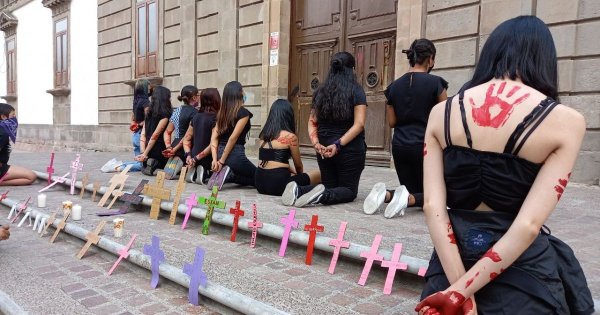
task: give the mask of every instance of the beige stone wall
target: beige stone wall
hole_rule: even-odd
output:
[[[554,37],[559,59],[559,90],[562,102],[580,111],[586,118],[588,130],[573,175],[575,181],[587,183],[597,183],[600,176],[600,44],[598,38],[598,29],[600,29],[600,1],[593,0],[400,0],[398,14],[398,43],[396,75],[400,76],[407,68],[406,57],[399,52],[403,48],[408,47],[413,40],[420,37],[425,37],[433,40],[437,48],[436,67],[434,73],[443,77],[450,82],[449,93],[455,93],[471,76],[480,51],[488,36],[498,24],[507,19],[521,15],[536,15],[547,23]]]

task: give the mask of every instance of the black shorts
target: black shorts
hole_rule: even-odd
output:
[[[0,178],[4,176],[8,171],[10,167],[10,165],[6,164],[0,163]]]
[[[292,181],[296,182],[300,186],[310,185],[310,177],[305,173],[298,174],[292,176],[288,168],[282,167],[281,168],[267,169],[257,168],[255,175],[255,186],[259,193],[268,195],[281,196],[283,193],[287,184]]]

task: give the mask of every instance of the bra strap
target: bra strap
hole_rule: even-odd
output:
[[[513,154],[514,149],[517,142],[522,135],[529,126],[536,121],[543,112],[544,108],[550,103],[551,98],[546,98],[537,105],[532,110],[528,115],[524,117],[523,122],[519,123],[513,132],[510,136],[505,147],[504,152],[508,154]]]
[[[460,109],[462,120],[462,122],[466,136],[467,141],[469,148],[472,148],[472,139],[470,131],[468,127],[467,121],[464,104],[463,102],[464,94],[464,90],[461,90],[459,94],[459,101]]]
[[[450,125],[451,107],[454,96],[452,96],[447,99],[445,107],[444,129],[444,130],[446,145],[447,146],[451,146],[452,144],[451,138],[450,135]]]
[[[529,137],[547,116],[558,104],[556,101],[552,100],[551,99],[551,103],[542,110],[542,114],[539,117],[535,123],[528,131],[522,139],[513,153],[514,155],[518,155],[518,154],[526,141]]]

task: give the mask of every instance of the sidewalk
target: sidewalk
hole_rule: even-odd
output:
[[[132,233],[140,235],[132,248],[139,249],[149,243],[152,235],[160,236],[167,263],[179,267],[192,261],[195,247],[200,246],[206,249],[205,271],[211,281],[293,314],[412,314],[420,293],[422,279],[416,276],[398,272],[391,296],[382,293],[387,270],[374,265],[366,285],[362,288],[357,282],[364,264],[341,258],[333,276],[327,273],[331,254],[315,250],[312,267],[304,264],[305,247],[290,244],[285,258],[278,257],[279,241],[259,235],[255,249],[249,248],[250,234],[239,230],[236,243],[229,242],[230,228],[213,224],[209,236],[200,235],[201,221],[192,219],[184,232],[180,227],[182,219],[179,215],[175,226],[170,226],[164,211],[158,221],[148,219],[149,209],[124,215],[126,232],[123,238],[113,239],[110,225],[106,225],[103,235],[125,245]],[[48,244],[48,237],[41,238],[29,228],[13,226],[11,240],[0,243],[0,260],[3,275],[10,269],[10,276],[2,277],[0,288],[31,313],[53,313],[51,305],[58,305],[55,312],[117,314],[128,309],[132,314],[178,312],[210,313],[214,308],[187,306],[187,290],[163,281],[155,291],[149,288],[150,272],[123,262],[115,275],[108,277],[103,274],[117,257],[93,247],[80,262],[74,256],[84,242],[61,235],[55,244]],[[427,260],[433,248],[420,209],[408,209],[404,217],[387,220],[381,214],[367,216],[362,213],[362,203],[374,183],[382,179],[393,188],[398,184],[395,172],[385,168],[367,167],[363,173],[356,202],[343,205],[297,209],[297,218],[301,226],[310,223],[311,214],[319,214],[319,224],[325,226],[324,236],[336,238],[340,221],[348,221],[345,239],[354,243],[370,246],[376,234],[383,234],[380,250],[392,251],[394,243],[403,243],[403,254]],[[600,187],[570,184],[548,225],[553,233],[572,246],[583,266],[594,297],[600,296],[600,254],[594,244],[600,239],[600,232],[594,227],[599,218]],[[251,216],[251,203],[257,203],[260,221],[277,225],[289,209],[281,204],[278,198],[260,195],[253,189],[227,185],[218,197],[227,203],[227,212],[240,199],[247,218]],[[82,201],[78,195],[71,197],[63,186],[48,192],[48,213],[66,199],[81,204],[84,210],[83,220],[75,222],[91,231],[100,219],[95,213],[102,210],[91,202],[88,192]],[[101,181],[104,186],[113,174],[103,174],[98,169],[113,156],[123,159],[131,158],[128,153],[101,153],[85,152],[81,158],[85,172],[89,172],[90,182]],[[51,156],[48,152],[26,153],[13,152],[10,162],[44,172]],[[95,291],[93,296],[101,296],[95,305],[69,293],[56,294],[71,282],[85,284],[87,290]],[[122,302],[128,300],[112,298],[101,287],[129,287],[119,291],[135,292],[135,296],[154,297],[138,305]],[[44,183],[39,181],[34,186],[10,190],[9,197],[16,199],[36,196]],[[64,175],[75,153],[57,153],[55,159],[55,175]],[[193,192],[200,196],[211,195],[204,185],[187,184],[181,202]],[[131,173],[125,189],[133,190],[144,176],[140,173]],[[71,272],[70,268],[89,268],[99,273],[90,281],[78,275],[89,270]],[[5,207],[0,213],[0,224],[5,224],[8,211]],[[305,170],[317,168],[315,161],[305,160]],[[174,187],[177,181],[167,181],[165,186]],[[49,273],[50,277],[37,275]],[[60,281],[50,281],[53,276]]]

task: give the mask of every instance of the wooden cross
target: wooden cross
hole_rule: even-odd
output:
[[[77,255],[77,258],[80,259],[84,256],[87,251],[92,244],[97,245],[100,239],[99,235],[106,223],[106,221],[102,220],[101,220],[92,234],[92,232],[90,232],[86,234],[86,238],[87,242],[86,243]]]
[[[75,160],[71,162],[71,177],[70,194],[73,195],[75,194],[75,185],[77,174],[77,173],[83,169],[83,165],[80,161],[80,154],[76,154],[76,158]]]
[[[85,192],[85,188],[88,184],[89,180],[89,173],[86,173],[83,178],[82,181],[82,185],[80,193],[80,198],[83,198]]]
[[[219,209],[225,209],[226,205],[224,201],[217,200],[218,190],[218,186],[213,186],[210,198],[206,198],[202,197],[199,198],[199,203],[202,204],[207,205],[207,210],[205,218],[203,223],[202,234],[204,235],[208,235],[210,224],[215,207]]]
[[[65,228],[67,219],[68,219],[71,213],[71,209],[67,209],[65,214],[63,220],[58,223],[54,234],[50,240],[50,243],[54,243],[54,242],[56,238],[60,232],[62,230]]]
[[[121,191],[114,192],[115,195],[120,195],[119,201],[120,200],[125,202],[119,209],[115,211],[101,212],[97,213],[98,216],[107,216],[118,215],[127,213],[130,205],[137,205],[141,203],[144,199],[140,195],[143,190],[144,186],[150,181],[146,180],[142,180],[131,194],[129,193],[124,193]],[[110,208],[114,202],[114,198],[109,207]]]
[[[359,285],[364,286],[368,277],[374,261],[383,261],[383,256],[377,254],[379,246],[382,240],[382,235],[376,235],[371,247],[370,251],[366,252],[361,252],[360,255],[361,257],[366,258],[366,261],[362,272],[358,282]]]
[[[46,233],[49,227],[55,222],[57,213],[55,212],[47,219],[46,224],[43,230],[40,235],[40,237],[43,237]]]
[[[402,248],[402,243],[396,243],[393,250],[392,257],[390,261],[383,260],[381,264],[382,267],[389,268],[385,283],[383,292],[387,295],[391,294],[394,278],[397,270],[405,270],[409,267],[406,263],[402,263],[399,261],[401,256]]]
[[[123,196],[126,193],[121,190],[115,190],[117,191],[113,191],[112,196],[113,194],[113,198],[112,200],[107,207],[107,209],[111,209],[114,204],[116,200]]]
[[[144,254],[149,255],[151,262],[151,273],[152,271],[151,286],[152,288],[156,288],[158,284],[160,275],[159,271],[160,263],[165,260],[164,252],[160,248],[160,239],[156,236],[152,236],[152,245],[145,245],[143,250]]]
[[[99,202],[97,206],[103,207],[112,194],[114,190],[122,190],[128,177],[127,173],[134,164],[130,164],[125,167],[121,173],[113,175],[113,177],[109,180],[110,185]]]
[[[27,197],[29,198],[25,201],[21,203],[15,216],[12,220],[11,223],[14,223],[21,214],[22,213],[27,209],[29,201],[30,201],[31,197]]]
[[[0,196],[0,202],[5,199],[7,198],[7,194],[11,191],[9,190],[8,190],[1,195]]]
[[[340,226],[337,239],[331,240],[329,241],[329,245],[335,247],[333,255],[330,264],[328,272],[331,274],[334,274],[335,269],[340,252],[341,248],[349,248],[350,244],[348,241],[343,240],[347,224],[347,222],[342,221]]]
[[[257,219],[257,211],[256,204],[253,204],[253,220],[252,222],[248,222],[248,226],[252,231],[252,235],[250,245],[251,248],[254,248],[255,246],[258,228],[262,228],[263,224],[259,221]]]
[[[182,167],[177,185],[176,186],[176,190],[169,219],[169,223],[170,225],[174,225],[175,223],[176,217],[178,210],[179,205],[181,196],[184,190],[186,185],[185,180],[185,176],[187,172],[187,167]]]
[[[165,172],[159,171],[156,177],[156,185],[150,185],[148,184],[144,186],[143,193],[144,194],[153,198],[151,208],[150,214],[150,218],[157,220],[159,215],[161,202],[163,200],[169,200],[171,196],[171,191],[163,187],[165,179]]]
[[[55,153],[53,151],[51,154],[51,158],[49,166],[47,167],[48,177],[48,185],[50,185],[52,181],[52,176],[54,172],[53,164],[54,162]]]
[[[53,182],[47,186],[38,191],[38,193],[44,192],[45,191],[49,189],[59,183],[63,183],[67,180],[67,176],[71,173],[68,172],[67,173],[63,175],[63,176],[53,180]]]
[[[95,202],[95,199],[97,192],[100,188],[101,183],[99,182],[94,182],[93,185],[93,191],[91,199],[92,202]]]
[[[240,209],[240,201],[236,199],[236,207],[234,208],[230,208],[230,209],[229,213],[234,215],[233,222],[232,231],[230,239],[231,242],[235,242],[238,228],[239,217],[245,215],[244,211]]]
[[[284,257],[285,255],[286,250],[289,238],[292,228],[298,228],[299,222],[294,219],[296,211],[295,209],[291,209],[287,217],[282,217],[281,219],[281,223],[285,225],[285,229],[283,234],[282,237],[282,241],[280,246],[279,255],[280,257]]]
[[[137,234],[133,234],[132,238],[130,240],[126,246],[122,248],[118,251],[119,255],[120,255],[118,259],[113,265],[108,272],[108,275],[111,275],[116,268],[123,259],[127,259],[129,255],[129,251],[133,244],[137,236]]]
[[[195,305],[199,305],[198,290],[199,286],[206,287],[207,281],[207,276],[205,272],[203,272],[204,257],[205,251],[200,247],[196,247],[195,258],[192,264],[184,264],[183,272],[190,276],[189,290],[188,295],[188,299],[191,304]]]
[[[190,215],[193,207],[199,204],[195,193],[192,193],[186,200],[187,211],[186,212],[182,225],[181,229],[184,230],[185,228]]]
[[[309,238],[307,246],[307,253],[305,262],[308,266],[312,264],[312,259],[314,247],[314,243],[316,238],[316,233],[319,232],[323,232],[325,227],[321,225],[321,226],[317,224],[318,220],[318,215],[312,215],[312,217],[311,224],[307,225],[305,225],[304,230],[309,232]]]

